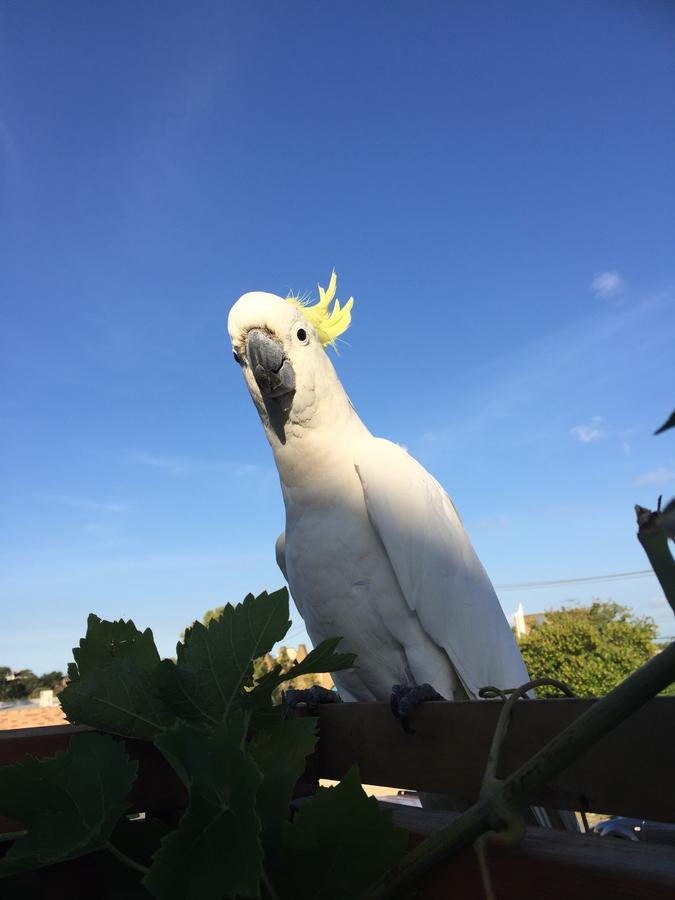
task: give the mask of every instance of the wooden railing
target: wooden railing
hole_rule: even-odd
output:
[[[416,734],[405,734],[386,704],[334,704],[319,709],[319,742],[297,793],[308,792],[318,778],[339,779],[356,763],[363,783],[452,795],[467,804],[476,801],[501,704],[494,701],[426,704],[415,717]],[[515,898],[640,898],[675,898],[675,846],[651,845],[581,834],[577,835],[532,828],[518,847],[506,849],[488,840],[488,860],[498,899]],[[649,702],[546,786],[527,798],[533,804],[675,822],[675,698],[657,698]],[[510,773],[589,707],[593,700],[559,699],[518,702],[502,752],[502,776]],[[175,774],[151,743],[127,740],[128,752],[139,761],[139,776],[130,798],[133,810],[160,815],[178,815],[186,802],[185,790]],[[470,847],[456,854],[427,877],[420,889],[420,897],[483,897],[474,851]],[[49,756],[67,747],[72,734],[89,729],[70,725],[0,732],[0,766],[17,762],[26,754]],[[448,824],[457,815],[388,804],[397,822],[409,828],[412,843]],[[0,819],[0,832],[11,831],[21,824]]]

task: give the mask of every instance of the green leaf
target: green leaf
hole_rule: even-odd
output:
[[[292,796],[295,785],[305,770],[306,759],[314,750],[318,738],[316,732],[317,719],[309,717],[282,720],[268,731],[257,733],[249,744],[248,750],[262,773],[263,781],[258,791],[256,805],[263,829],[263,840],[266,856],[271,856],[279,849],[283,823],[288,820]]]
[[[281,667],[277,666],[258,681],[254,689],[248,695],[246,699],[247,707],[257,707],[264,703],[267,696],[271,696],[272,692],[280,685],[285,682],[304,675],[338,671],[350,668],[354,665],[355,655],[351,653],[338,654],[334,652],[342,638],[337,638],[324,640],[306,656],[302,662],[296,663],[286,672],[281,671]]]
[[[70,682],[59,698],[63,709],[70,720],[80,722],[102,730],[129,737],[149,739],[173,722],[174,716],[164,705],[159,696],[159,687],[153,674],[161,661],[150,629],[140,632],[131,620],[103,621],[91,613],[88,618],[86,635],[72,651],[76,662],[69,665]]]
[[[184,723],[158,737],[154,742],[188,787],[190,804],[177,829],[164,839],[144,884],[151,893],[162,900],[221,900],[223,896],[258,897],[262,870],[262,849],[259,836],[260,825],[256,811],[255,798],[262,776],[243,748],[249,720],[240,713],[221,724],[214,733],[208,734]]]
[[[163,704],[155,678],[133,658],[127,656],[110,662],[102,668],[85,668],[87,675],[69,684],[59,696],[61,705],[69,720],[83,723],[98,729],[131,738],[150,739],[174,722],[174,714]]]
[[[159,848],[162,840],[173,830],[161,820],[149,816],[130,819],[125,816],[119,820],[110,838],[110,842],[119,851],[142,865],[150,866],[153,856]]]
[[[337,671],[352,668],[354,664],[355,654],[351,653],[344,653],[338,654],[334,652],[342,638],[338,637],[323,641],[308,654],[302,662],[294,664],[283,676],[282,681],[290,680],[302,675]]]
[[[182,666],[180,672],[177,665],[173,660],[163,659],[153,674],[153,678],[161,698],[168,708],[180,719],[197,723],[209,722],[216,725],[219,721],[207,711],[201,707],[195,676],[189,667]]]
[[[120,659],[129,658],[134,660],[139,667],[149,672],[157,666],[160,660],[151,629],[147,628],[144,632],[140,632],[131,620],[103,621],[93,613],[88,616],[86,637],[79,641],[79,648],[73,648],[74,663],[69,664],[68,671],[70,681],[76,681],[93,672],[112,664]]]
[[[667,421],[655,431],[655,436],[665,431],[675,427],[675,411],[673,411]]]
[[[98,734],[73,735],[68,750],[51,758],[39,760],[29,756],[21,763],[0,768],[0,813],[28,825],[28,834],[16,841],[0,863],[0,875],[7,875],[48,865],[87,854],[104,846],[117,822],[129,807],[125,799],[135,779],[137,764],[130,760],[122,743]]]
[[[171,668],[171,664],[164,663],[158,671],[163,699],[181,718],[215,725],[241,707],[245,694],[244,689],[252,684],[254,660],[268,652],[276,642],[282,639],[290,625],[288,614],[288,591],[282,589],[270,595],[265,592],[258,596],[248,595],[240,605],[226,605],[220,617],[212,619],[207,627],[197,622],[186,631],[185,643],[177,645],[177,663]]]
[[[319,788],[312,799],[304,802],[292,823],[286,823],[283,830],[283,849],[272,877],[273,882],[284,898],[310,897],[314,900],[351,900],[382,874],[397,863],[407,846],[407,831],[392,824],[390,813],[381,810],[375,798],[367,797],[360,784],[358,771],[354,766],[336,788]]]

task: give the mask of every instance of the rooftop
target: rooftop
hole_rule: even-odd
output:
[[[60,707],[19,706],[6,709],[0,709],[0,731],[67,724],[67,720]]]

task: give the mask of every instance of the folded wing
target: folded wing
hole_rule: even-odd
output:
[[[451,500],[436,480],[399,446],[380,438],[369,438],[358,451],[354,462],[363,487],[369,517],[382,542],[408,606],[416,613],[425,632],[448,656],[469,696],[476,697],[479,689],[489,684],[503,688],[516,687],[529,679],[516,642],[500,606],[494,589],[472,546]]]

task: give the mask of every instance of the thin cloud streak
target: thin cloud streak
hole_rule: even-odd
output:
[[[433,448],[464,445],[477,440],[482,433],[517,414],[522,417],[523,411],[564,384],[567,396],[573,392],[575,383],[580,379],[587,380],[597,348],[632,340],[634,329],[658,314],[672,299],[672,291],[665,291],[636,305],[602,317],[600,321],[589,318],[574,321],[568,328],[546,335],[496,359],[475,366],[458,378],[454,390],[452,418],[453,424],[436,429],[429,429],[419,435],[417,447]],[[666,346],[673,336],[671,327],[651,331],[649,352],[655,360],[659,358],[662,346]],[[591,368],[592,377],[598,377],[598,373]]]
[[[511,525],[509,517],[503,514],[501,514],[479,520],[476,527],[482,531],[493,531],[502,532],[510,529]]]
[[[637,487],[652,485],[659,485],[669,483],[675,480],[675,470],[662,467],[644,472],[635,479],[634,483]]]
[[[40,502],[66,506],[71,508],[121,513],[129,511],[132,508],[127,504],[109,501],[99,501],[62,494],[52,493],[40,493],[34,495],[34,499]]]
[[[172,477],[186,477],[203,474],[228,474],[238,477],[260,473],[261,467],[255,464],[226,461],[217,461],[190,458],[170,457],[160,456],[145,452],[132,453],[128,458],[128,462],[156,469],[164,472]]]

